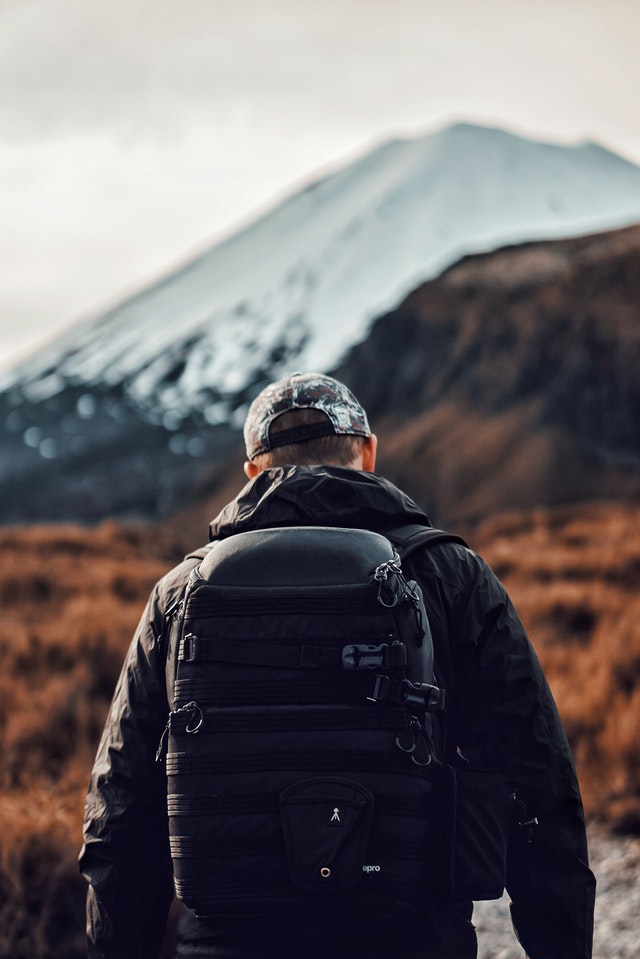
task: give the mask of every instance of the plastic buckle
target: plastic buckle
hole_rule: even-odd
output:
[[[195,640],[198,638],[192,633],[188,633],[183,638],[180,645],[179,659],[183,662],[191,662],[195,660]]]
[[[414,683],[406,679],[402,680],[394,680],[386,676],[376,676],[373,692],[367,699],[374,702],[385,701],[408,706],[412,705],[424,710],[442,708],[444,701],[444,691],[432,685],[421,683]]]
[[[445,690],[435,686],[425,684],[425,703],[427,710],[442,710],[445,706]]]
[[[440,690],[437,686],[425,683],[413,683],[407,680],[403,680],[401,684],[402,688],[402,704],[419,706],[421,708],[429,711],[443,708],[444,704],[444,690]]]
[[[353,644],[343,647],[342,654],[342,667],[346,670],[362,670],[379,668],[384,667],[384,653],[387,648],[387,644],[382,644],[377,646],[362,644]]]
[[[379,675],[374,678],[374,687],[371,695],[367,696],[367,700],[373,702],[388,701],[392,699],[392,695],[394,691],[393,687],[397,687],[398,683],[387,676]]]
[[[424,709],[426,705],[426,695],[427,691],[433,688],[425,684],[411,682],[408,680],[402,680],[401,685],[402,697],[401,701],[403,705],[414,705]]]

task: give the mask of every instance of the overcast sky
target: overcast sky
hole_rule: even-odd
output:
[[[531,137],[566,142],[594,139],[640,164],[640,3],[633,0],[241,0],[0,0],[0,366],[13,362],[70,323],[104,309],[205,248],[325,168],[348,161],[391,135],[421,135],[459,119],[502,126]]]

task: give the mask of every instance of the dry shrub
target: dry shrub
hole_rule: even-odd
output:
[[[550,510],[504,517],[487,522],[469,534],[471,541],[503,579],[537,650],[555,696],[574,751],[587,812],[621,830],[640,832],[640,595],[640,507],[618,504]]]
[[[80,841],[80,826],[86,769],[84,764],[70,762],[67,774],[45,792],[41,783],[35,782],[29,787],[0,791],[0,819],[4,825],[0,841],[0,955],[20,959],[76,959],[85,954],[83,903],[84,883],[78,872],[77,857]]]
[[[152,584],[183,552],[180,546],[144,528],[106,524],[95,530],[67,527],[0,530],[0,800],[0,954],[17,959],[77,959],[84,955],[84,886],[77,869],[84,795],[97,742],[122,660]],[[588,812],[621,829],[640,830],[640,507],[620,506],[550,510],[504,516],[467,532],[468,541],[486,557],[507,585],[543,662],[574,748]]]
[[[0,597],[3,613],[0,623],[0,822],[0,954],[15,959],[78,959],[86,953],[84,933],[84,882],[77,871],[84,797],[97,742],[127,646],[153,584],[182,554],[181,548],[143,528],[105,524],[96,530],[68,527],[13,529],[0,531]]]

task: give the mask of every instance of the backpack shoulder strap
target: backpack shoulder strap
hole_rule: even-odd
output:
[[[449,542],[467,548],[468,546],[464,539],[458,535],[439,529],[415,523],[402,525],[385,530],[384,534],[398,551],[402,562],[415,551],[423,547]],[[456,744],[451,724],[448,720],[445,709],[443,716],[443,734],[444,754],[449,765],[453,766],[455,762],[456,750]],[[448,679],[447,687],[450,693],[453,682],[453,667],[450,648],[448,643],[442,643],[440,650],[440,655],[444,661],[444,672]]]
[[[399,551],[401,559],[405,559],[416,550],[422,547],[444,542],[450,542],[467,547],[467,544],[463,538],[456,534],[420,524],[408,524],[396,527],[383,531],[385,535]]]
[[[215,545],[215,541],[208,544],[195,550],[189,554],[184,557],[184,561],[195,559],[204,559]]]
[[[165,678],[168,701],[171,702],[175,683],[175,672],[177,665],[177,651],[180,642],[185,601],[194,577],[201,563],[209,553],[215,544],[210,543],[184,556],[183,563],[195,560],[199,561],[192,568],[189,574],[185,579],[180,592],[164,614],[164,625],[161,638],[165,651]]]

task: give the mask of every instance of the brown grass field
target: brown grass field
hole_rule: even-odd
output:
[[[69,526],[0,530],[0,907],[0,955],[18,959],[80,959],[84,954],[84,886],[77,869],[84,796],[97,741],[123,657],[152,584],[193,544],[183,544],[148,529],[107,523],[95,530]],[[488,560],[508,588],[543,662],[574,749],[587,813],[617,831],[640,832],[640,506],[596,505],[503,516],[464,532],[472,546]]]

